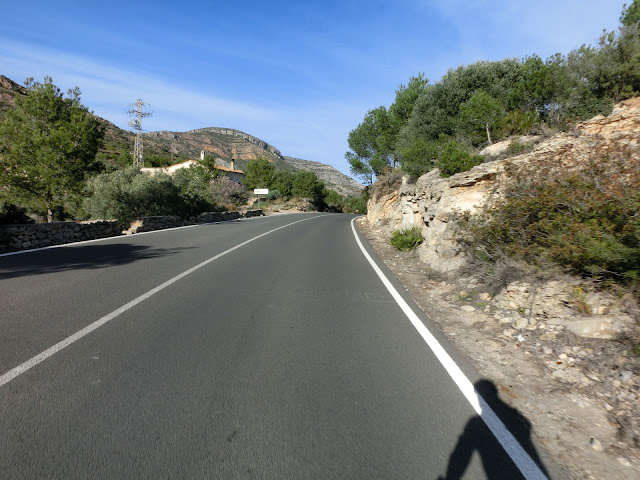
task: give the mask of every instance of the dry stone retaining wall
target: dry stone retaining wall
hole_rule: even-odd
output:
[[[189,221],[175,216],[159,216],[145,217],[134,222],[129,230],[123,232],[117,221],[71,222],[59,222],[44,224],[0,225],[0,253],[32,249],[96,239],[158,230],[200,223],[208,223],[238,219],[243,217],[247,218],[264,215],[263,210],[250,210],[243,214],[238,212],[206,212]]]
[[[116,221],[97,221],[87,223],[65,222],[58,222],[46,224],[6,225],[0,226],[0,252],[5,252],[32,249],[81,241],[122,235],[122,232]]]

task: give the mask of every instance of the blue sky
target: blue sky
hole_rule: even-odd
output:
[[[97,114],[127,129],[126,107],[139,98],[150,104],[153,116],[144,120],[143,129],[181,131],[212,126],[236,128],[275,145],[283,154],[330,164],[348,174],[350,165],[344,160],[348,133],[361,122],[367,110],[392,103],[397,86],[422,71],[430,81],[437,81],[448,69],[480,60],[493,60],[537,54],[545,58],[557,52],[565,53],[584,44],[595,44],[603,29],[616,29],[624,0],[453,0],[202,1],[116,0],[106,2],[33,0],[26,3],[0,0],[0,73],[22,84],[28,75],[40,80],[48,74],[62,90],[79,85],[83,103]]]

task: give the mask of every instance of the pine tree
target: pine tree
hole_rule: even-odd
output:
[[[39,212],[46,212],[48,222],[52,222],[54,208],[63,206],[65,198],[81,190],[87,173],[95,167],[95,157],[103,137],[103,130],[98,121],[80,102],[80,90],[76,87],[68,91],[66,99],[48,76],[43,83],[35,82],[30,78],[25,82],[29,94],[25,96],[16,96],[15,107],[6,114],[0,126],[0,184],[7,186],[5,193],[11,202],[21,204]]]

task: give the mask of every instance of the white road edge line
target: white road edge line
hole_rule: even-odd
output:
[[[496,414],[478,393],[471,382],[398,292],[365,249],[356,231],[354,218],[351,222],[352,231],[363,254],[394,299],[430,348],[471,405],[487,426],[527,480],[548,480],[548,478],[521,445],[509,431]]]
[[[199,269],[221,257],[258,239],[279,230],[301,222],[321,217],[319,214],[315,216],[292,222],[268,231],[241,243],[218,254],[206,260],[183,272],[161,284],[87,326],[35,356],[23,363],[17,366],[0,376],[0,387],[1,387],[20,375],[26,372],[35,366],[97,329],[148,298]]]
[[[119,235],[75,242],[53,245],[31,249],[17,251],[0,254],[0,258],[3,257],[23,254],[40,251],[58,248],[70,247],[78,245],[116,239],[133,238],[143,235],[152,234],[175,230],[197,227],[207,225],[211,225],[224,223],[243,219],[235,219],[233,220],[221,221],[174,227],[127,235]],[[263,218],[261,217],[249,217],[252,218]]]

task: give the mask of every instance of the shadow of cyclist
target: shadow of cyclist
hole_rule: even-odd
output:
[[[457,480],[462,478],[470,462],[474,452],[478,452],[488,479],[505,479],[524,478],[517,468],[502,449],[480,415],[470,419],[460,437],[449,459],[446,476],[440,476],[437,480]],[[550,477],[539,456],[531,438],[531,424],[520,412],[504,403],[499,397],[496,386],[491,381],[484,379],[477,382],[474,386],[476,391],[496,414],[546,477]]]

